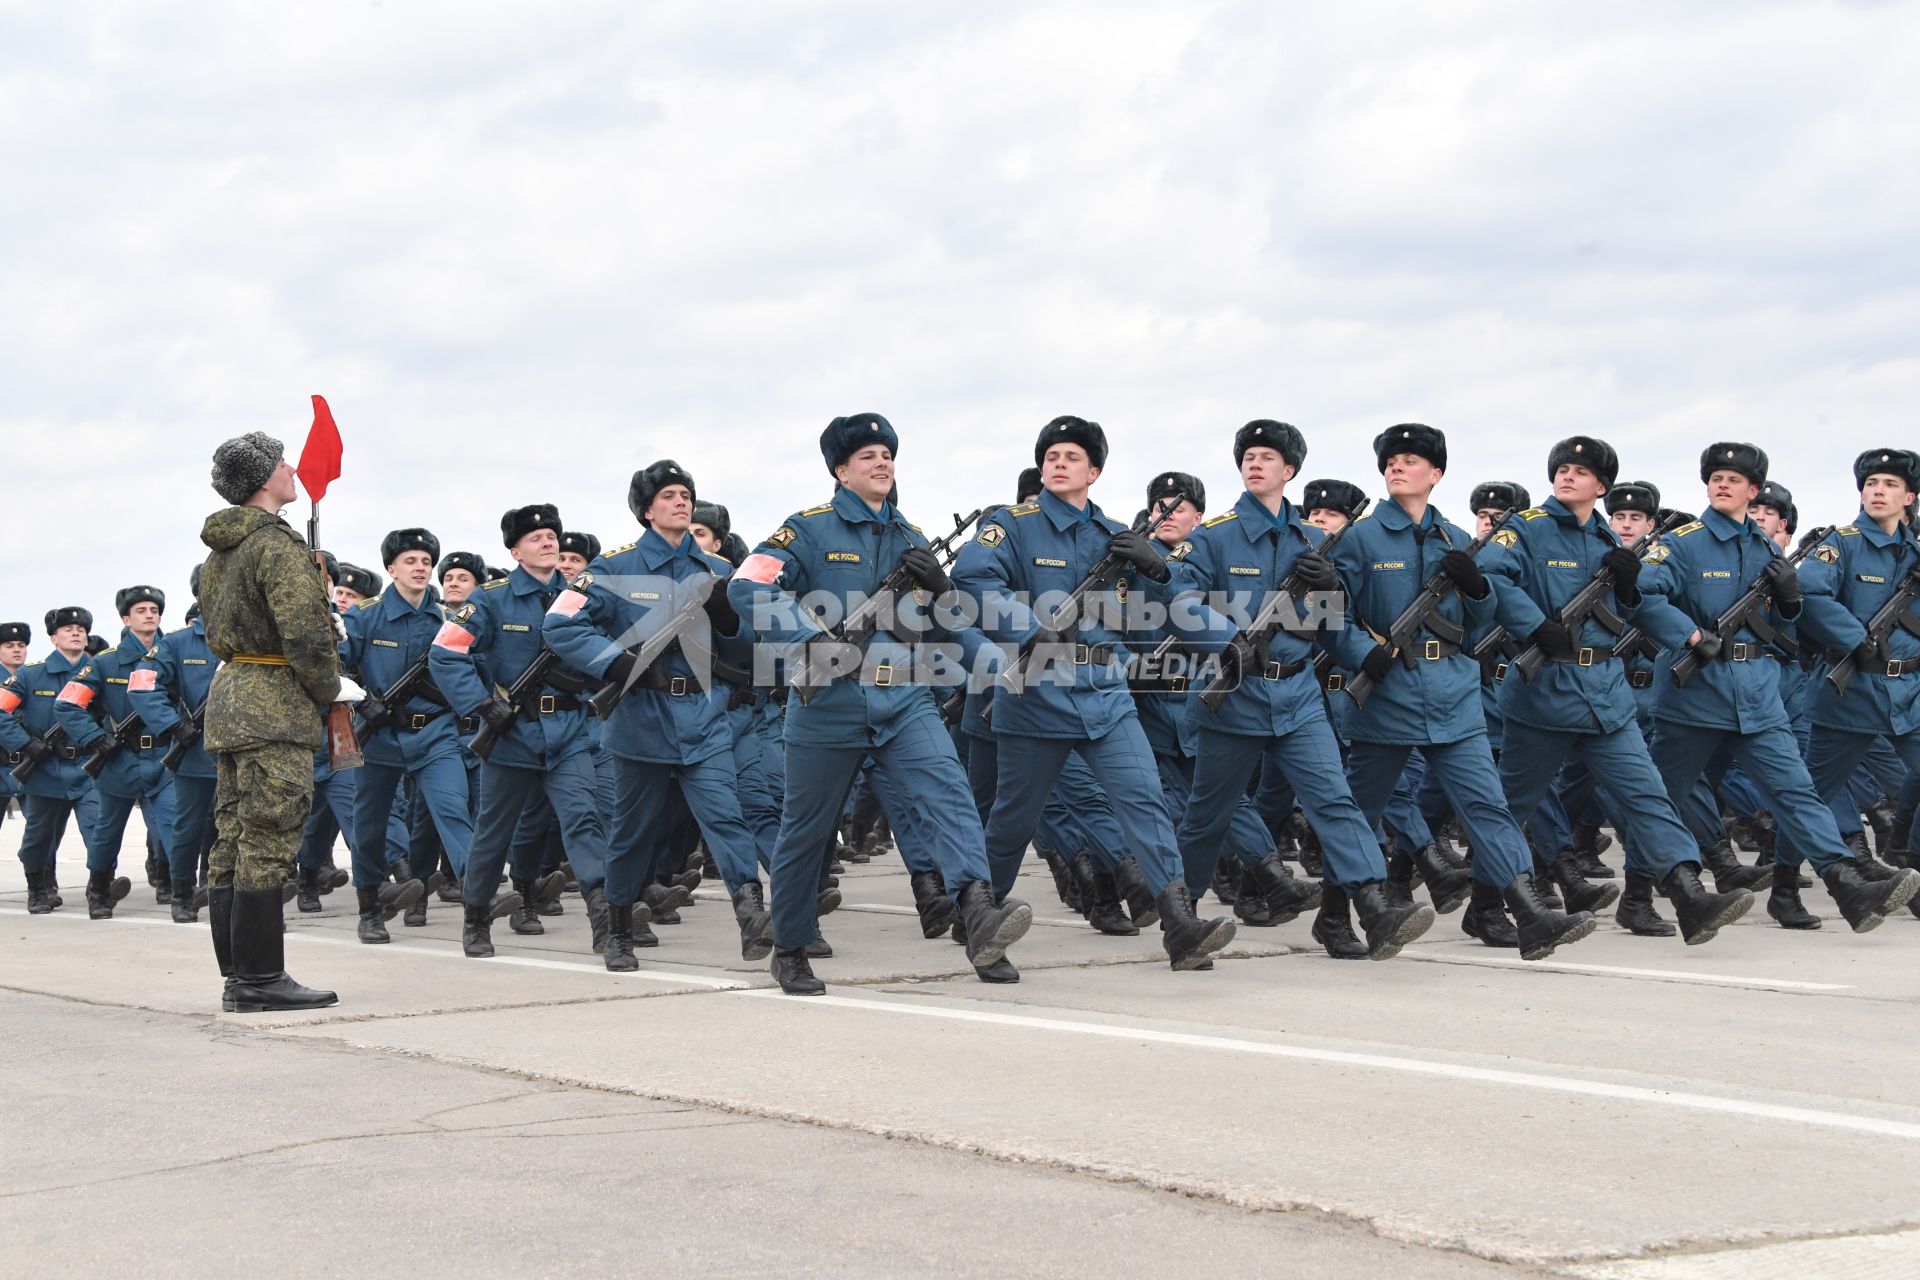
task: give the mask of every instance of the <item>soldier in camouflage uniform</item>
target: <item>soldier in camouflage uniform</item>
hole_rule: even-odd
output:
[[[231,504],[207,518],[200,537],[212,551],[203,569],[202,598],[208,645],[224,663],[210,686],[203,741],[216,760],[216,839],[210,854],[210,912],[215,949],[223,975],[229,977],[222,1008],[240,1012],[321,1007],[337,1003],[335,992],[307,989],[285,973],[281,891],[300,842],[313,792],[313,752],[324,743],[323,709],[333,701],[357,699],[360,690],[340,677],[334,630],[320,574],[306,543],[277,513],[295,497],[294,474],[280,442],[256,432],[223,443],[213,454],[213,488]]]

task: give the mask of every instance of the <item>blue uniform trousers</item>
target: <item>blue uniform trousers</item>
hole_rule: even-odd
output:
[[[902,791],[913,796],[925,817],[924,844],[950,894],[956,894],[969,883],[989,879],[978,812],[946,732],[937,714],[917,714],[882,745],[810,746],[787,755],[784,814],[771,870],[775,945],[784,948],[802,947],[816,935],[815,896],[823,877],[832,835],[855,773],[869,755]]]
[[[1817,725],[1812,728],[1807,765],[1815,791],[1828,800],[1829,810],[1838,827],[1842,815],[1850,815],[1856,824],[1860,821],[1857,801],[1850,783],[1855,771],[1876,747],[1883,744],[1904,762],[1911,776],[1920,776],[1920,735],[1888,738],[1871,734],[1857,733]],[[1776,811],[1775,819],[1779,832],[1775,850],[1775,864],[1797,866],[1806,856],[1806,850],[1788,837]]]
[[[654,858],[671,839],[661,831],[670,807],[675,782],[704,837],[730,893],[758,879],[753,836],[741,814],[731,754],[684,765],[616,758],[616,802],[605,870],[605,889],[609,905],[631,906],[651,881]],[[576,758],[590,769],[585,755]],[[576,861],[576,873],[587,874]]]
[[[174,820],[168,850],[170,877],[175,880],[196,881],[204,855],[210,850],[214,834],[214,803],[216,779],[183,775],[175,775],[173,800]]]
[[[31,873],[54,870],[57,850],[70,818],[78,818],[84,844],[91,845],[91,832],[98,819],[99,803],[96,789],[88,785],[77,798],[40,796],[28,793],[21,796],[24,819],[22,839],[18,854],[24,871]]]
[[[447,755],[412,769],[368,763],[358,769],[353,806],[352,881],[356,888],[376,888],[388,876],[387,835],[394,805],[394,795],[403,777],[411,778],[411,807],[425,806],[456,871],[463,879],[473,831],[468,805],[466,769],[458,755]]]
[[[1047,799],[1031,841],[1036,847],[1069,861],[1084,850],[1103,868],[1110,868],[1124,853],[1113,853],[1124,845],[1117,822],[1102,801],[1103,814],[1090,825],[1077,821],[1056,788]],[[999,769],[999,745],[997,739],[970,737],[965,767],[982,830],[990,820],[998,787]]]
[[[1622,825],[1627,869],[1658,881],[1680,862],[1697,862],[1699,857],[1694,837],[1681,820],[1654,765],[1639,726],[1631,723],[1611,732],[1546,729],[1507,718],[1498,769],[1509,812],[1533,814],[1547,797],[1564,762],[1576,758],[1593,773],[1605,809]]]
[[[928,851],[931,838],[914,796],[898,777],[877,769],[868,770],[868,784],[874,791],[894,833],[895,844],[910,875],[920,875],[935,871],[937,867]],[[777,843],[777,815],[769,845]],[[756,839],[760,833],[756,828]]]
[[[1521,875],[1532,873],[1532,857],[1524,835],[1507,809],[1486,735],[1479,734],[1451,743],[1422,745],[1419,750],[1426,763],[1427,774],[1443,789],[1474,852],[1471,875],[1481,883],[1503,889]],[[1353,797],[1370,825],[1380,819],[1404,773],[1409,754],[1415,749],[1409,745],[1356,742],[1349,748],[1347,778]]]
[[[95,789],[98,799],[98,810],[92,838],[88,843],[88,868],[91,873],[112,873],[116,870],[126,825],[134,809],[138,806],[150,837],[158,835],[164,852],[171,841],[174,822],[174,780],[168,774],[161,784],[152,791],[137,797],[113,795]]]
[[[516,834],[531,810],[537,815],[532,825],[544,831],[549,821],[557,821],[568,856],[583,891],[605,880],[607,856],[606,826],[598,804],[595,773],[590,756],[582,751],[546,769],[517,767],[484,761],[479,770],[479,809],[462,879],[464,900],[477,905],[492,901],[503,868],[515,854]],[[525,881],[538,872],[544,842],[523,846],[512,866],[512,878]]]
[[[1243,865],[1252,866],[1274,852],[1277,843],[1256,809],[1251,795],[1243,795],[1236,804],[1227,832],[1228,849]],[[1184,823],[1191,800],[1195,763],[1192,757],[1178,757],[1156,754],[1155,759],[1169,813],[1169,819],[1177,833]],[[1292,811],[1292,794],[1287,792],[1287,813]]]
[[[767,776],[763,739],[757,728],[749,727],[743,732],[736,732],[733,741],[733,755],[741,814],[752,835],[756,860],[762,868],[770,867],[779,832],[780,812],[779,800]],[[897,841],[910,867],[914,865],[907,852],[905,841]],[[889,814],[903,811],[900,805],[888,802]]]
[[[1202,893],[1211,883],[1223,839],[1232,822],[1235,806],[1263,764],[1271,766],[1289,782],[1322,846],[1327,876],[1337,885],[1354,886],[1385,879],[1386,869],[1374,832],[1350,792],[1336,739],[1323,715],[1306,720],[1292,732],[1280,737],[1254,737],[1201,728],[1192,791],[1178,840],[1190,893]]]
[[[1662,720],[1656,723],[1652,745],[1653,758],[1672,791],[1690,791],[1716,750],[1724,744],[1764,795],[1777,827],[1776,861],[1795,866],[1800,859],[1780,852],[1790,846],[1822,872],[1836,860],[1849,856],[1831,812],[1818,795],[1790,729],[1784,725],[1747,734]]]

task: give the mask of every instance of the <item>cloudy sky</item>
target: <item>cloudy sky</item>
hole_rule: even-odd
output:
[[[1376,481],[1368,441],[1386,424],[1421,419],[1449,432],[1454,462],[1438,501],[1457,514],[1473,481],[1501,476],[1542,491],[1545,447],[1573,431],[1601,434],[1678,506],[1698,501],[1695,458],[1719,437],[1760,442],[1810,519],[1851,515],[1849,459],[1867,445],[1914,440],[1920,392],[1920,12],[1898,3],[1064,3],[399,3],[0,3],[0,448],[6,476],[0,619],[82,602],[106,619],[115,587],[150,580],[184,596],[218,440],[262,428],[300,449],[313,391],[329,397],[347,442],[346,474],[323,506],[325,545],[369,566],[385,529],[426,523],[454,548],[501,557],[497,519],[506,506],[545,500],[610,544],[631,539],[627,475],[662,455],[686,464],[751,542],[830,491],[815,441],[833,415],[876,409],[902,430],[901,483],[908,514],[929,527],[958,507],[1007,498],[1042,423],[1066,411],[1102,421],[1115,448],[1095,498],[1127,517],[1156,469],[1191,468],[1229,505],[1232,431],[1253,416],[1294,421],[1311,442],[1305,473]]]

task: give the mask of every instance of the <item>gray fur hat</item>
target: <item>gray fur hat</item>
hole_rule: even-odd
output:
[[[251,432],[223,442],[214,452],[211,480],[216,493],[233,505],[242,505],[267,482],[284,457],[285,449],[281,442],[261,432]]]

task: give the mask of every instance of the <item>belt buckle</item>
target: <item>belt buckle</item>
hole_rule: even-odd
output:
[[[1073,660],[1075,665],[1089,665],[1091,661],[1091,646],[1083,643],[1076,643],[1074,647]]]
[[[1577,651],[1576,658],[1577,665],[1584,667],[1589,667],[1593,665],[1595,657],[1595,650],[1590,647],[1582,647]]]
[[[892,686],[892,672],[891,663],[883,662],[875,666],[873,682],[874,687],[886,688]]]
[[[1749,646],[1743,642],[1736,642],[1731,647],[1729,657],[1730,661],[1746,661],[1750,659],[1751,655]]]
[[[685,695],[687,691],[687,677],[672,677],[669,682],[668,691],[669,695],[676,697]]]
[[[1282,677],[1280,673],[1281,664],[1277,661],[1268,661],[1263,668],[1263,678],[1269,681],[1279,681]]]
[[[1326,679],[1324,687],[1329,692],[1338,692],[1344,688],[1344,672],[1330,672]]]
[[[11,766],[21,763],[22,759],[22,755],[19,751],[8,752],[6,763]]]
[[[1441,641],[1429,638],[1424,645],[1424,659],[1430,661],[1437,660],[1443,656],[1441,652]]]
[[[1502,681],[1507,673],[1509,666],[1507,662],[1503,661],[1496,664],[1493,675],[1493,679],[1496,683]]]
[[[1900,678],[1910,670],[1913,660],[1906,660],[1890,659],[1887,663],[1887,677],[1892,678]]]
[[[553,714],[557,709],[554,695],[541,695],[539,699],[538,710],[540,714]]]
[[[152,750],[154,743],[154,738],[150,735],[141,735],[138,741],[138,750],[145,751]]]
[[[428,717],[424,714],[415,713],[409,716],[409,724],[411,729],[417,731],[423,729]]]
[[[1171,677],[1169,684],[1169,691],[1173,693],[1185,693],[1188,686],[1188,678],[1183,675]]]

